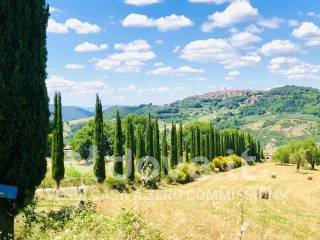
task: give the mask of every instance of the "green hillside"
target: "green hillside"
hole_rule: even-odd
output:
[[[270,148],[281,145],[292,139],[299,139],[312,136],[320,141],[320,123],[318,118],[320,111],[320,93],[318,89],[306,87],[292,86],[285,86],[266,91],[260,90],[228,90],[216,92],[212,92],[202,95],[189,97],[180,101],[169,104],[159,106],[150,104],[137,106],[116,106],[108,108],[104,112],[104,117],[109,120],[113,119],[116,110],[119,110],[122,117],[132,114],[145,115],[149,113],[154,116],[156,116],[163,122],[169,123],[173,120],[187,122],[198,121],[213,122],[217,129],[223,129],[227,128],[238,129],[242,128],[253,133],[257,138],[261,139],[263,145]],[[74,129],[79,129],[75,124]]]
[[[94,115],[93,113],[89,111],[82,108],[71,106],[63,106],[62,109],[62,116],[64,121],[69,121],[74,120],[91,117]],[[49,105],[50,114],[51,113],[53,112],[53,105]]]

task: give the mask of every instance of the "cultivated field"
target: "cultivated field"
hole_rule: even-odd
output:
[[[62,190],[65,194],[55,195],[52,200],[52,193],[38,192],[40,208],[56,207],[68,204],[78,204],[79,199],[94,200],[98,207],[98,211],[107,215],[117,215],[125,208],[140,215],[155,228],[160,230],[170,239],[283,239],[320,239],[319,227],[320,223],[320,171],[303,170],[297,174],[294,166],[283,166],[272,163],[263,163],[256,166],[246,167],[228,172],[203,176],[195,182],[184,185],[164,185],[158,190],[148,190],[140,189],[126,193],[119,193],[102,187],[84,189],[84,195],[79,196],[76,189]],[[270,195],[270,200],[263,200],[257,197],[259,191],[268,191]],[[313,175],[313,180],[308,180],[309,175]],[[275,174],[277,178],[271,178],[271,174]]]

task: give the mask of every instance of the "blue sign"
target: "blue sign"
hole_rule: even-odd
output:
[[[7,199],[14,200],[17,198],[17,189],[18,191],[17,187],[13,186],[5,185],[0,184],[0,198],[1,198]]]

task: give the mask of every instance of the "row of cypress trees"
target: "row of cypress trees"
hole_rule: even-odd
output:
[[[152,157],[159,164],[162,175],[167,175],[169,168],[171,169],[181,162],[189,162],[191,158],[199,162],[208,159],[209,161],[218,156],[226,156],[232,154],[240,156],[246,151],[248,156],[252,156],[259,160],[260,158],[260,143],[256,141],[250,134],[236,130],[227,130],[219,131],[215,129],[211,123],[207,130],[202,130],[197,126],[188,130],[188,132],[184,132],[181,122],[178,127],[174,122],[172,122],[170,134],[170,145],[168,145],[167,132],[166,124],[162,133],[162,138],[160,135],[158,119],[153,120],[149,113],[147,120],[145,131],[140,127],[135,131],[129,117],[124,136],[122,130],[122,122],[118,110],[116,116],[116,124],[114,138],[114,146],[113,151],[115,163],[114,164],[114,172],[119,175],[124,175],[124,168],[123,164],[125,163],[127,171],[126,173],[128,180],[134,180],[135,165],[141,159],[145,157]],[[185,135],[190,135],[190,140],[186,140]],[[122,137],[125,136],[125,141]]]
[[[144,132],[141,126],[135,131],[132,121],[129,117],[123,135],[122,121],[118,110],[116,114],[113,149],[114,164],[114,173],[117,175],[126,175],[128,180],[133,181],[135,177],[136,164],[142,159],[148,157],[152,157],[157,163],[162,175],[167,175],[169,169],[175,168],[179,162],[188,162],[192,160],[200,163],[204,161],[209,161],[218,156],[225,156],[231,154],[235,154],[240,156],[246,151],[248,156],[254,156],[258,161],[260,158],[260,143],[256,141],[250,134],[235,130],[227,130],[217,131],[210,122],[208,129],[200,129],[199,126],[192,127],[184,132],[182,122],[177,127],[176,123],[172,122],[170,134],[170,145],[168,145],[167,132],[167,128],[165,124],[160,146],[160,135],[158,119],[152,119],[149,113],[145,130]],[[54,122],[52,148],[52,175],[57,184],[58,189],[64,176],[63,131],[63,127],[61,107],[61,97],[60,93],[56,93],[54,99]],[[106,137],[103,131],[103,114],[101,101],[98,95],[96,97],[96,112],[95,117],[93,159],[94,167],[94,175],[99,183],[103,182],[106,178],[105,162],[106,148],[107,143],[105,141]]]

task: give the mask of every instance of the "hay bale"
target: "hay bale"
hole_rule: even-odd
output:
[[[271,178],[276,179],[277,177],[277,176],[274,172],[272,175],[271,173]]]
[[[215,173],[219,173],[220,172],[219,168],[215,168],[214,171]]]
[[[308,180],[313,180],[313,176],[308,176]]]
[[[265,190],[257,190],[257,199],[269,200],[268,199],[270,198],[270,194],[269,191]]]

